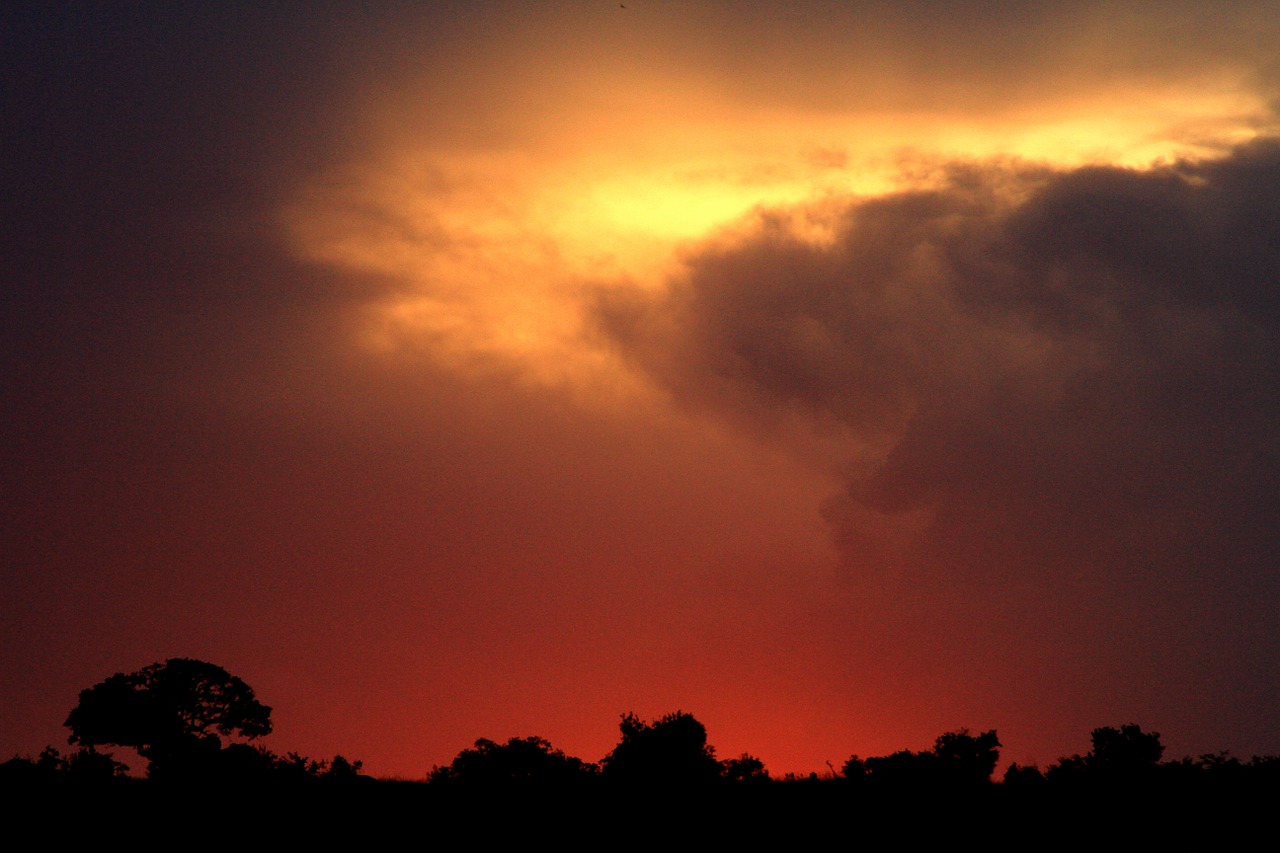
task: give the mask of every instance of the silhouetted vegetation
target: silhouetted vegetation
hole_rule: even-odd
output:
[[[314,760],[292,752],[282,756],[248,742],[271,733],[270,708],[257,700],[251,687],[219,666],[194,659],[174,658],[128,674],[118,673],[81,692],[65,723],[71,732],[68,742],[81,748],[65,756],[50,746],[35,759],[16,756],[0,766],[0,782],[6,786],[101,785],[128,781],[129,766],[97,748],[118,747],[130,748],[147,761],[146,777],[162,785],[209,786],[340,784],[360,779],[361,763],[337,755],[331,760]]]
[[[460,752],[451,764],[433,769],[428,778],[433,784],[466,786],[509,787],[580,785],[592,780],[600,771],[596,765],[568,756],[540,737],[513,738],[502,744],[483,738],[476,741],[474,747]]]
[[[722,774],[725,780],[733,782],[767,782],[770,778],[763,762],[759,758],[743,752],[738,758],[725,760],[722,764]]]
[[[882,786],[941,787],[962,788],[989,784],[999,758],[1000,743],[994,729],[975,736],[964,730],[939,735],[932,750],[928,752],[899,751],[887,756],[863,759],[854,754],[842,766],[842,777],[852,782]]]
[[[1091,734],[1092,749],[1087,755],[1064,757],[1048,769],[1047,778],[1051,781],[1070,784],[1084,781],[1114,783],[1135,784],[1151,779],[1159,772],[1164,749],[1158,732],[1143,732],[1137,724],[1127,724],[1119,728],[1107,727],[1095,729]]]
[[[59,783],[78,785],[99,785],[124,778],[129,767],[106,754],[84,747],[65,756],[51,746],[45,748],[37,758],[33,759],[16,756],[0,765],[0,782],[11,786],[24,785],[38,786]]]
[[[64,724],[72,731],[68,742],[92,748],[104,745],[131,747],[149,761],[148,776],[200,772],[221,766],[222,736],[239,736],[252,739],[271,733],[270,708],[257,701],[250,686],[218,666],[198,660],[175,658],[129,674],[119,673],[81,692],[77,706],[71,711]]]
[[[1264,756],[1245,761],[1223,752],[1166,761],[1160,735],[1134,724],[1093,729],[1089,753],[1062,757],[1045,768],[1012,764],[993,782],[1002,746],[996,731],[953,730],[937,737],[931,749],[865,757],[852,755],[835,771],[772,778],[759,758],[747,753],[719,761],[704,724],[683,710],[646,721],[631,712],[620,717],[618,744],[597,763],[567,755],[542,736],[479,740],[418,783],[379,781],[361,775],[361,763],[343,757],[316,761],[293,752],[281,756],[253,742],[271,730],[270,711],[244,682],[210,663],[175,658],[130,674],[118,674],[84,691],[66,720],[76,750],[65,754],[50,746],[35,757],[15,757],[0,765],[0,786],[11,799],[18,793],[95,791],[93,802],[111,804],[100,792],[116,792],[138,807],[132,792],[178,792],[183,796],[142,807],[189,810],[205,798],[185,795],[194,785],[204,792],[271,791],[277,806],[304,800],[279,798],[285,791],[324,803],[323,820],[384,808],[410,815],[427,808],[435,820],[488,827],[497,806],[523,832],[555,833],[545,817],[552,813],[608,831],[645,815],[636,832],[678,821],[701,826],[707,839],[723,843],[728,832],[740,843],[760,843],[759,828],[770,825],[792,843],[801,828],[829,826],[858,814],[861,843],[910,849],[968,838],[993,848],[1104,849],[1134,848],[1203,849],[1235,846],[1238,838],[1213,817],[1230,810],[1243,825],[1280,791],[1280,757]],[[148,761],[146,780],[129,776],[126,765],[100,747],[129,748]],[[361,811],[343,811],[342,803],[359,803]],[[822,841],[829,837],[817,831],[801,837]]]
[[[604,781],[636,786],[681,786],[704,785],[720,780],[724,768],[715,756],[714,748],[709,744],[705,727],[690,714],[678,711],[647,723],[632,714],[623,715],[620,724],[621,740],[611,753],[601,760]]]

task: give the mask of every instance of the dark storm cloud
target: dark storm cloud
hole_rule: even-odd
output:
[[[1098,167],[1059,174],[958,168],[945,188],[852,202],[839,214],[834,243],[815,245],[794,236],[782,214],[762,214],[752,230],[689,255],[686,276],[659,299],[606,297],[600,312],[603,324],[622,346],[691,405],[711,407],[759,428],[790,411],[836,422],[846,431],[850,462],[846,491],[830,501],[827,511],[853,582],[937,602],[955,597],[957,584],[982,588],[1011,608],[1103,607],[1074,597],[1050,603],[1072,576],[1099,579],[1107,595],[1147,613],[1192,620],[1242,619],[1257,627],[1276,600],[1280,389],[1276,284],[1280,277],[1280,143],[1267,139],[1242,148],[1221,161],[1140,172]]]
[[[1280,142],[1263,139],[1215,162],[1138,172],[1102,167],[1063,172],[958,166],[943,188],[850,202],[832,216],[834,240],[816,245],[794,235],[795,214],[772,213],[687,255],[685,273],[663,296],[606,295],[597,316],[618,345],[685,403],[782,442],[795,441],[797,420],[842,434],[844,488],[824,506],[849,594],[823,611],[834,648],[874,649],[887,658],[916,660],[903,678],[991,696],[1009,719],[1043,720],[1045,706],[1082,722],[1115,713],[1158,721],[1173,735],[1260,751],[1280,742],[1273,715],[1280,654],[1273,623],[1280,604],[1280,493],[1280,321],[1275,308],[1280,269]]]

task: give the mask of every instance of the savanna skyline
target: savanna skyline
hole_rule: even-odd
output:
[[[171,656],[219,661],[276,710],[271,750],[358,757],[370,775],[421,778],[476,741],[538,736],[590,762],[614,747],[621,714],[696,713],[724,759],[750,751],[774,774],[819,772],[851,756],[928,749],[939,732],[999,730],[1003,761],[1042,765],[1087,749],[1091,729],[1134,722],[1161,733],[1169,755],[1280,753],[1279,549],[1280,7],[1275,3],[635,3],[355,4],[10,4],[0,13],[5,127],[0,495],[5,518],[0,606],[0,758],[66,742],[62,723],[83,687]]]

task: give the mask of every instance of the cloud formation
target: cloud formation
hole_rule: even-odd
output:
[[[993,646],[1048,636],[1059,652],[1080,655],[1078,628],[1063,628],[1086,614],[1107,633],[1125,633],[1137,683],[1156,676],[1142,663],[1159,657],[1171,684],[1210,660],[1221,678],[1270,703],[1280,646],[1263,638],[1280,599],[1275,519],[1280,511],[1280,361],[1277,308],[1280,142],[1264,138],[1219,160],[1139,171],[1104,166],[1058,172],[958,166],[944,187],[848,202],[831,215],[831,241],[815,242],[795,233],[794,215],[764,211],[750,225],[686,255],[687,272],[663,295],[604,292],[598,320],[622,349],[690,406],[774,436],[797,416],[837,425],[843,437],[845,486],[825,507],[849,582],[865,606],[914,611],[952,626],[957,606],[984,626],[963,628]],[[1270,724],[1265,704],[1234,705],[1254,732]]]

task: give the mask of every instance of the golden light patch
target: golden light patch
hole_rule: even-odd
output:
[[[409,348],[454,369],[513,371],[531,382],[601,388],[639,383],[593,334],[589,313],[596,288],[602,286],[661,290],[680,267],[680,248],[715,235],[734,240],[732,227],[760,209],[781,209],[793,233],[818,244],[831,239],[842,200],[937,184],[948,179],[947,162],[1029,162],[1060,169],[1104,162],[1139,169],[1181,158],[1208,157],[1257,134],[1267,104],[1226,72],[1163,89],[1137,82],[1088,97],[1075,93],[1031,107],[1023,99],[1002,108],[997,94],[984,112],[748,109],[738,101],[721,103],[690,85],[667,92],[644,92],[644,79],[608,83],[630,93],[614,113],[600,105],[612,97],[584,84],[567,93],[555,116],[515,108],[503,130],[483,144],[415,137],[388,114],[426,109],[409,100],[382,107],[370,125],[378,128],[360,158],[316,177],[285,214],[298,251],[316,261],[386,277],[395,284],[365,308],[359,340],[390,357]]]

